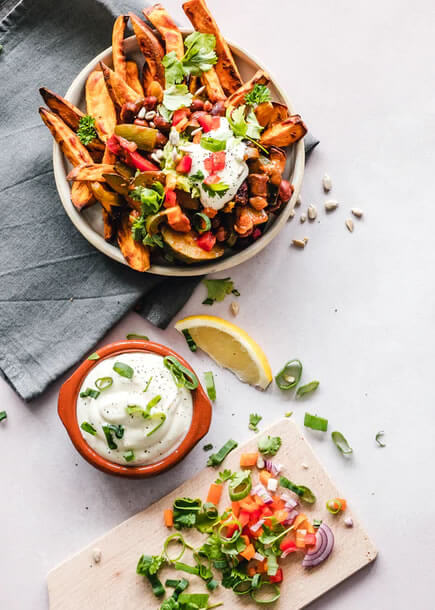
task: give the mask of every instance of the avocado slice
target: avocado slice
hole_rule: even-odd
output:
[[[208,253],[197,245],[196,238],[194,232],[184,233],[177,232],[166,226],[161,229],[162,239],[172,254],[178,259],[189,264],[207,262],[221,257],[224,253],[224,247],[216,244]]]

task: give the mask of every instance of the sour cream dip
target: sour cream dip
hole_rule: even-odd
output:
[[[128,352],[102,360],[95,365],[84,380],[77,401],[77,416],[82,435],[87,444],[102,457],[112,462],[126,466],[137,466],[154,463],[172,453],[183,441],[191,424],[193,409],[192,393],[186,388],[177,386],[170,370],[165,367],[162,356],[143,352]]]

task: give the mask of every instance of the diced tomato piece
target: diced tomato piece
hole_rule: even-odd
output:
[[[209,174],[211,175],[207,176],[203,182],[204,184],[209,185],[218,183],[220,181],[220,177],[218,175],[214,174]]]
[[[190,172],[192,165],[192,159],[189,155],[185,155],[176,166],[176,171],[182,173],[186,173]]]
[[[251,525],[257,523],[258,521],[261,517],[262,516],[261,511],[258,507],[257,509],[252,512],[251,513],[250,523]]]
[[[316,543],[316,534],[311,533],[307,533],[305,536],[305,545],[315,545]]]
[[[206,251],[211,251],[216,242],[216,238],[214,234],[210,231],[208,231],[200,236],[197,240],[197,243],[199,247]]]
[[[196,117],[203,130],[204,133],[220,128],[220,117],[216,117],[206,114],[204,114]]]
[[[282,552],[289,551],[296,551],[297,549],[296,545],[293,539],[289,538],[285,538],[281,541],[280,546],[280,548]]]
[[[262,509],[262,515],[265,516],[271,516],[273,515],[273,511],[267,506],[264,506]]]
[[[204,160],[204,166],[207,172],[209,172],[209,174],[212,174],[213,172],[213,160],[212,156],[208,157]]]
[[[224,151],[217,151],[219,152],[215,152],[211,155],[213,163],[213,171],[215,172],[223,170],[225,168],[226,152]]]
[[[189,117],[191,113],[189,109],[184,107],[183,108],[177,109],[174,113],[172,119],[172,125],[175,126],[182,120],[187,117]]]
[[[248,511],[244,510],[242,510],[239,515],[239,521],[241,524],[243,529],[249,522],[250,520],[250,514]]]
[[[139,153],[135,151],[134,152],[126,151],[126,162],[140,171],[158,171],[159,167],[149,161]]]
[[[114,133],[107,141],[107,146],[110,152],[111,152],[116,155],[118,155],[121,153],[122,149],[117,136]]]
[[[177,205],[177,200],[175,191],[172,189],[166,189],[165,192],[164,208],[169,208]]]
[[[278,569],[275,575],[274,576],[270,576],[269,579],[271,583],[279,583],[283,581],[283,573],[281,568],[278,568]]]

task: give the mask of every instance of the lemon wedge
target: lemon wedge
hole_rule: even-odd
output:
[[[244,330],[232,323],[219,317],[206,315],[196,315],[187,317],[178,321],[174,326],[181,334],[183,330],[188,330],[197,345],[221,366],[230,370],[242,381],[265,390],[272,380],[272,373],[270,365],[262,349]]]

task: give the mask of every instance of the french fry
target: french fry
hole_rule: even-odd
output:
[[[307,133],[307,129],[300,116],[298,115],[293,115],[287,119],[276,124],[264,131],[260,139],[260,144],[266,146],[271,146],[284,147],[299,141]]]
[[[139,242],[136,242],[133,238],[131,230],[132,223],[130,219],[130,212],[126,210],[121,217],[118,228],[117,237],[118,244],[121,251],[129,266],[137,271],[143,272],[148,270],[150,266],[150,251],[148,247]]]
[[[78,181],[105,182],[104,173],[109,173],[115,171],[114,165],[104,164],[85,164],[75,167],[67,176],[67,180],[72,181]]]
[[[269,83],[270,79],[269,75],[262,70],[258,70],[253,76],[250,80],[246,82],[240,87],[228,98],[226,103],[231,106],[236,107],[244,103],[245,95],[254,89],[255,84],[267,85]]]
[[[71,190],[71,200],[75,208],[80,211],[96,203],[96,200],[89,186],[86,182],[73,182]]]
[[[221,86],[221,84],[214,68],[211,69],[203,73],[201,77],[201,81],[203,85],[205,85],[208,97],[211,102],[216,102],[220,100],[225,100],[226,96]]]
[[[209,33],[214,35],[216,39],[216,51],[218,59],[216,66],[216,70],[219,80],[226,95],[232,95],[242,84],[242,80],[239,72],[229,47],[218,27],[204,0],[187,0],[183,5],[183,10],[193,25],[195,29],[203,33]]]
[[[109,94],[114,104],[120,109],[125,103],[137,103],[143,98],[133,89],[121,77],[102,62],[100,62],[100,65]]]
[[[162,60],[164,53],[162,46],[150,28],[146,25],[144,21],[132,13],[128,13],[140,48],[146,60],[146,84],[144,81],[144,89],[152,80],[156,80],[163,88],[165,85],[165,72]]]
[[[76,134],[64,122],[58,115],[53,112],[40,106],[39,112],[42,119],[50,130],[53,136],[60,146],[64,154],[73,166],[84,164],[93,163],[92,157],[89,152],[81,142]]]
[[[115,108],[107,89],[104,77],[101,71],[93,71],[89,76],[87,80],[85,89],[87,112],[95,118],[97,131],[102,141],[106,142],[109,137],[113,134],[117,120]]]
[[[113,219],[110,214],[106,211],[104,207],[102,207],[103,229],[103,235],[105,240],[109,242],[113,239],[115,232],[115,225]]]
[[[112,33],[112,55],[114,70],[123,80],[127,81],[127,77],[126,56],[124,50],[124,38],[126,25],[128,21],[128,15],[119,15],[115,21]]]
[[[179,29],[163,6],[159,3],[143,10],[143,13],[158,31],[161,35],[165,43],[166,53],[175,52],[178,59],[182,59],[184,55],[184,45],[183,38]]]
[[[127,74],[126,81],[130,88],[132,88],[142,99],[144,96],[144,92],[139,76],[139,71],[137,65],[135,61],[127,61],[126,66],[126,70]]]

